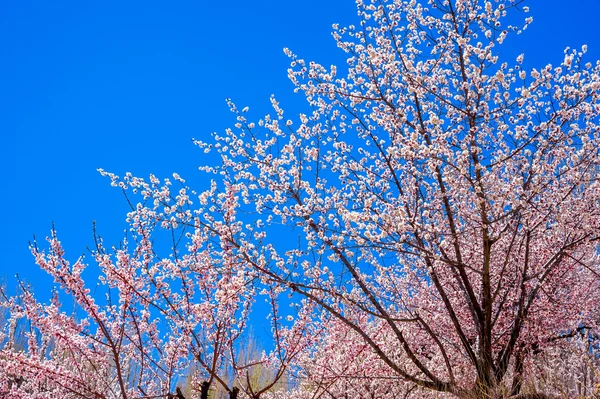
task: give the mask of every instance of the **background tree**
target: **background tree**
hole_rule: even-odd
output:
[[[263,395],[286,390],[288,383],[288,374],[284,367],[273,367],[272,361],[265,353],[257,336],[250,331],[242,341],[236,343],[237,347],[231,349],[228,355],[228,361],[224,362],[219,373],[220,378],[227,383],[228,387],[238,387],[243,397],[259,398]],[[225,399],[229,397],[229,393],[221,384],[215,384],[209,388],[208,399]],[[186,397],[192,397],[194,393],[191,384],[194,379],[190,377],[189,382],[182,390]]]
[[[67,259],[54,231],[48,240],[50,249],[45,252],[32,243],[32,251],[39,266],[54,277],[62,292],[75,302],[76,308],[70,314],[66,313],[57,293],[50,304],[39,304],[25,285],[23,294],[3,301],[9,312],[0,350],[0,373],[20,382],[2,386],[4,397],[36,398],[42,395],[60,398],[80,397],[103,398],[166,398],[183,396],[180,386],[186,373],[194,366],[196,371],[189,382],[191,397],[200,397],[203,387],[220,386],[232,399],[240,389],[222,378],[219,373],[226,364],[232,361],[232,351],[243,337],[252,304],[255,299],[254,276],[247,274],[247,266],[229,257],[230,247],[225,243],[221,245],[210,237],[193,234],[185,235],[185,225],[181,229],[174,223],[161,225],[149,210],[139,205],[129,215],[131,230],[120,248],[108,251],[98,236],[92,257],[101,272],[94,293],[84,277],[88,265],[82,256],[72,265]],[[256,389],[266,391],[280,379],[294,353],[283,347],[285,337],[277,331],[284,329],[274,309],[271,319],[276,337],[274,343],[277,353],[271,358],[266,354],[259,361],[279,368]],[[160,253],[164,248],[153,244],[155,236],[169,233],[173,245],[162,258]],[[26,344],[18,347],[14,326],[24,322],[29,325]],[[185,205],[185,192],[181,191],[175,201]],[[303,327],[298,323],[290,334],[299,334]],[[179,246],[186,244],[186,255],[180,255]],[[104,287],[105,298],[98,297]]]

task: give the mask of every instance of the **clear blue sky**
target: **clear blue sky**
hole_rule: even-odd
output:
[[[33,284],[40,297],[48,297],[51,281],[41,274],[28,251],[28,242],[35,233],[40,241],[49,233],[53,221],[70,258],[74,260],[92,243],[92,221],[96,220],[98,229],[108,243],[116,244],[122,235],[127,207],[122,195],[95,171],[100,167],[121,175],[127,170],[144,177],[151,173],[167,178],[175,171],[191,182],[202,184],[203,175],[195,168],[206,161],[203,153],[191,144],[190,138],[205,138],[236,123],[223,100],[230,96],[240,107],[251,106],[250,116],[258,119],[268,109],[270,93],[277,95],[288,114],[303,110],[302,99],[294,94],[285,74],[289,62],[281,50],[287,46],[302,57],[326,64],[343,63],[344,54],[337,50],[330,34],[331,23],[355,23],[355,8],[352,0],[160,1],[55,1],[7,0],[0,3],[0,167],[2,178],[0,205],[4,213],[0,231],[0,277],[13,286],[15,273]],[[518,40],[512,39],[506,51],[525,52],[528,67],[561,62],[564,48],[589,44],[589,61],[600,59],[599,25],[600,2],[593,0],[526,0],[535,21]]]

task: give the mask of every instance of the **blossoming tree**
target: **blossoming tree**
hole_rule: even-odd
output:
[[[156,262],[143,233],[137,233],[137,250],[117,252],[118,269],[99,250],[95,256],[110,284],[120,284],[121,299],[114,309],[115,317],[134,318],[122,304],[139,303],[139,327],[148,338],[140,341],[134,327],[129,346],[149,360],[135,372],[158,373],[149,363],[176,365],[180,347],[201,346],[189,332],[202,325],[214,334],[235,334],[247,321],[244,311],[255,290],[265,290],[276,310],[278,295],[287,290],[296,309],[295,324],[280,329],[275,315],[274,330],[281,345],[272,361],[285,365],[294,357],[296,374],[305,378],[297,397],[374,397],[434,393],[466,397],[505,397],[522,395],[539,353],[554,353],[583,331],[592,340],[600,322],[600,152],[600,64],[585,61],[585,50],[566,50],[562,64],[525,69],[523,54],[514,59],[501,59],[503,41],[527,27],[532,18],[526,18],[522,26],[507,26],[506,15],[527,11],[520,0],[461,0],[399,1],[357,0],[360,25],[334,28],[334,39],[348,57],[344,72],[301,59],[286,49],[291,59],[290,79],[306,96],[312,112],[287,121],[278,102],[272,98],[275,113],[253,123],[246,112],[230,105],[238,120],[236,127],[197,145],[220,155],[222,163],[201,168],[218,176],[209,189],[196,195],[183,186],[178,193],[171,183],[105,173],[116,186],[142,196],[130,215],[134,232],[150,223],[171,231],[189,232],[188,247],[180,250],[173,235],[174,258]],[[159,352],[147,298],[168,298],[162,311],[181,334],[169,336],[160,360],[152,360]],[[78,267],[62,275],[62,254],[52,238],[53,259],[47,260],[35,250],[39,264],[64,281],[66,290],[76,293],[70,282],[79,277]],[[200,268],[215,287],[214,291],[188,287],[187,273]],[[75,294],[88,314],[98,311],[89,291]],[[202,303],[214,301],[225,317],[217,318]],[[106,327],[115,338],[124,336],[119,322]],[[77,344],[94,348],[94,335]],[[115,363],[93,357],[90,365]],[[75,332],[83,328],[69,320]],[[101,326],[104,313],[96,313]]]
[[[184,398],[182,381],[187,378],[186,391],[204,399],[216,388],[235,399],[241,391],[256,399],[273,388],[282,379],[290,362],[302,346],[306,317],[299,317],[291,328],[283,325],[275,301],[277,294],[271,289],[264,290],[273,311],[270,317],[275,350],[272,354],[239,359],[251,308],[256,298],[252,276],[245,265],[231,257],[231,248],[198,231],[189,235],[184,255],[179,253],[179,242],[173,241],[167,256],[160,256],[160,246],[155,245],[157,218],[141,205],[128,214],[131,227],[128,238],[118,249],[108,250],[97,236],[93,257],[101,276],[92,292],[89,275],[84,279],[88,264],[83,256],[72,265],[67,259],[54,231],[49,239],[50,250],[42,251],[34,242],[31,248],[38,265],[53,277],[64,295],[75,303],[75,308],[68,315],[57,291],[47,306],[36,301],[29,287],[22,283],[23,294],[3,301],[4,308],[9,310],[8,322],[0,335],[0,395],[4,398]],[[264,378],[250,382],[249,369],[260,365],[271,372]],[[25,344],[18,347],[17,326],[26,322]],[[222,370],[233,367],[232,377],[224,380]],[[183,192],[174,200],[183,205],[187,196]],[[165,225],[162,232],[185,233]]]

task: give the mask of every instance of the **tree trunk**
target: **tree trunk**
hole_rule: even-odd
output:
[[[208,399],[208,394],[210,386],[210,383],[206,381],[205,381],[201,383],[201,394],[200,399]]]
[[[237,399],[238,393],[239,393],[239,389],[238,387],[234,387],[229,394],[229,399]]]

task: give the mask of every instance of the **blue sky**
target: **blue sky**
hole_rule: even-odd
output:
[[[326,64],[343,63],[344,54],[337,50],[330,34],[331,23],[356,23],[353,0],[177,1],[35,1],[2,1],[0,5],[0,160],[3,182],[0,203],[4,213],[0,235],[0,277],[12,287],[15,273],[33,284],[40,297],[48,297],[51,281],[38,270],[27,248],[34,233],[40,241],[48,234],[53,222],[70,258],[74,260],[92,243],[92,221],[97,221],[98,230],[108,243],[116,244],[122,236],[127,205],[121,193],[95,171],[100,167],[121,175],[127,171],[146,177],[150,172],[166,178],[176,171],[190,182],[201,185],[204,177],[196,168],[207,162],[204,153],[191,144],[190,138],[207,138],[211,132],[222,131],[236,122],[223,101],[230,96],[240,107],[251,106],[250,117],[260,118],[269,108],[269,95],[275,94],[290,115],[305,110],[302,97],[293,94],[285,73],[289,62],[281,50],[287,46],[302,57]],[[589,44],[588,60],[600,59],[597,18],[600,13],[600,2],[589,0],[549,0],[527,0],[534,21],[525,34],[507,43],[506,52],[525,52],[527,67],[561,62],[564,48]]]

